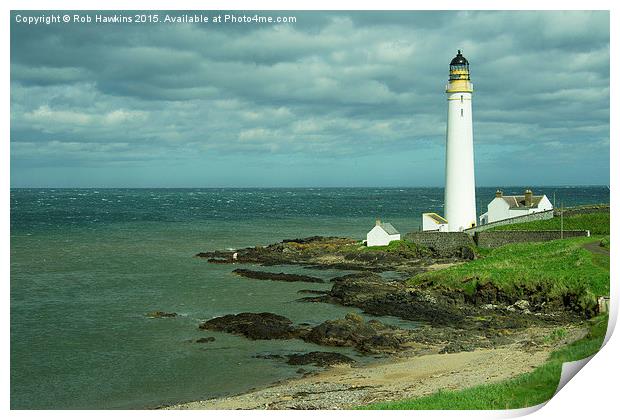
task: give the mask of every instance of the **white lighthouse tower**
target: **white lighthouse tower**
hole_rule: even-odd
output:
[[[451,61],[449,81],[446,89],[448,104],[448,113],[446,143],[446,178],[444,202],[444,216],[447,221],[449,231],[461,231],[476,225],[476,212],[474,166],[472,108],[472,101],[473,85],[470,80],[469,64],[459,49],[456,57]]]

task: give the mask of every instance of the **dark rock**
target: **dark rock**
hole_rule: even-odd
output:
[[[269,280],[291,282],[303,282],[320,283],[324,283],[324,280],[319,278],[310,276],[294,274],[289,274],[281,272],[277,273],[261,271],[257,271],[246,269],[236,269],[232,272],[243,277],[262,280]]]
[[[345,254],[345,260],[350,261],[357,261],[366,263],[377,264],[393,264],[398,263],[402,261],[402,257],[398,254],[384,251],[376,251],[372,252],[359,252],[357,253],[353,252]]]
[[[330,366],[340,364],[355,364],[355,360],[342,354],[334,352],[328,352],[316,351],[314,352],[287,355],[288,359],[287,363],[291,365],[312,365],[324,367],[325,366]]]
[[[402,283],[397,281],[389,281],[374,273],[365,272],[346,275],[332,279],[332,289],[323,295],[299,299],[303,301],[336,303],[346,306],[354,306],[362,309],[367,313],[379,316],[387,315],[396,316],[404,319],[428,322],[438,325],[449,325],[460,322],[464,315],[462,306],[456,306],[454,298],[435,291],[427,290],[422,291],[408,288]]]
[[[144,315],[150,318],[169,318],[176,317],[178,313],[172,312],[156,311],[148,312],[148,313]]]
[[[326,291],[324,290],[317,290],[307,289],[303,289],[296,292],[299,294],[326,294]]]
[[[386,281],[379,274],[365,272],[346,275],[332,279],[333,285],[331,291],[327,294],[343,305],[348,306],[356,306],[373,296],[399,292],[405,288],[401,283]]]
[[[284,239],[281,243],[292,243],[304,245],[312,244],[329,242],[347,240],[344,238],[334,237],[312,236],[311,237],[295,239]],[[354,239],[349,241],[355,243]]]
[[[411,331],[402,329],[384,324],[376,320],[365,322],[358,314],[349,314],[345,319],[329,320],[311,328],[303,325],[294,326],[290,320],[282,316],[270,313],[242,313],[235,315],[229,315],[218,317],[202,323],[199,327],[200,329],[222,331],[242,335],[251,339],[284,339],[297,338],[310,342],[322,345],[344,347],[353,347],[364,353],[392,353],[401,348],[409,339]]]
[[[234,262],[233,257],[233,251],[214,251],[210,252],[203,252],[196,254],[196,257],[205,258],[211,263],[230,263]]]
[[[478,304],[495,304],[498,300],[498,293],[500,293],[499,289],[495,285],[490,282],[481,284],[477,282],[475,291],[473,295],[473,303]]]
[[[259,359],[274,360],[283,359],[284,357],[284,356],[276,354],[259,354],[252,357]]]
[[[198,328],[206,330],[222,331],[242,335],[253,340],[264,339],[284,339],[293,338],[299,335],[300,331],[294,327],[291,320],[282,316],[271,313],[263,312],[265,313],[242,313],[234,315],[228,315],[211,319],[202,323]]]
[[[344,347],[353,347],[362,352],[367,353],[393,352],[401,348],[404,343],[408,341],[409,331],[384,324],[376,320],[372,320],[366,323],[357,319],[353,319],[350,317],[343,320],[328,320],[313,328],[306,334],[302,338],[307,341],[322,345]]]
[[[364,318],[360,315],[352,312],[345,315],[345,320],[348,321],[359,324],[361,324],[364,322]]]
[[[209,258],[208,261],[209,263],[218,264],[228,264],[233,262],[233,260],[231,259],[212,258],[211,258]]]
[[[215,337],[203,337],[198,339],[194,342],[199,343],[207,343],[215,341]]]
[[[460,257],[465,260],[474,260],[478,257],[477,256],[473,247],[469,246],[465,246],[460,248]]]

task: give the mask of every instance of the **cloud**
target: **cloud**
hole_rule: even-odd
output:
[[[193,162],[208,171],[215,159],[236,158],[250,185],[253,178],[244,162],[249,157],[261,161],[261,156],[292,162],[332,162],[334,176],[348,176],[336,163],[382,155],[382,162],[390,162],[390,156],[408,154],[413,162],[431,152],[438,157],[418,165],[420,173],[441,173],[435,166],[442,159],[445,130],[445,86],[449,61],[458,47],[470,58],[474,88],[475,142],[486,174],[503,170],[492,166],[515,150],[541,150],[531,154],[528,166],[544,165],[550,154],[568,165],[573,163],[570,152],[591,154],[587,158],[609,161],[609,13],[600,12],[296,12],[298,23],[278,25],[115,25],[56,25],[28,26],[11,23],[11,140],[12,164],[16,169],[40,166],[81,167],[89,162],[114,166],[130,161],[154,167],[168,160]],[[606,182],[610,174],[593,168],[589,177]],[[381,162],[376,170],[388,170],[390,164]],[[372,183],[372,173],[360,175]]]

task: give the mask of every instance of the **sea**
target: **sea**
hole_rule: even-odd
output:
[[[361,355],[350,349],[321,347],[298,340],[250,340],[230,334],[198,330],[199,323],[212,317],[241,312],[274,312],[299,323],[317,324],[358,310],[325,303],[300,302],[300,289],[328,289],[330,284],[289,283],[248,279],[231,274],[231,265],[210,264],[194,255],[200,251],[233,249],[316,235],[341,236],[363,239],[378,217],[393,224],[401,233],[420,230],[421,212],[432,211],[442,214],[443,188],[368,188],[228,189],[12,189],[10,193],[10,397],[12,409],[140,409],[229,395],[300,375],[299,366],[290,366],[280,359],[260,357],[312,351],[338,351],[363,363],[372,362],[376,356]],[[608,186],[576,187],[533,187],[535,194],[545,193],[558,207],[609,202]],[[259,269],[314,275],[327,280],[347,272],[284,266]],[[477,213],[483,213],[496,188],[477,188]],[[419,324],[390,317],[379,317],[384,322],[406,328],[417,328]],[[177,312],[176,318],[151,319],[144,314],[155,311]],[[505,194],[521,194],[522,187],[503,187]],[[202,344],[195,341],[204,336],[215,336],[215,341]]]

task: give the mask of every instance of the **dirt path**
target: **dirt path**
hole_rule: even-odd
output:
[[[567,340],[554,346],[531,346],[526,334],[523,340],[509,346],[450,354],[437,354],[395,359],[388,362],[364,367],[337,366],[314,375],[287,381],[262,389],[256,390],[237,396],[180,404],[166,409],[345,409],[375,402],[405,399],[423,396],[442,390],[460,389],[505,380],[520,374],[531,371],[544,362],[555,347],[582,337],[585,333],[584,329],[571,328]],[[531,333],[540,339],[551,331],[540,329]]]
[[[600,254],[609,256],[610,254],[609,250],[605,248],[604,248],[599,245],[600,241],[592,241],[594,242],[589,242],[582,245],[583,248],[593,253],[594,254]]]

